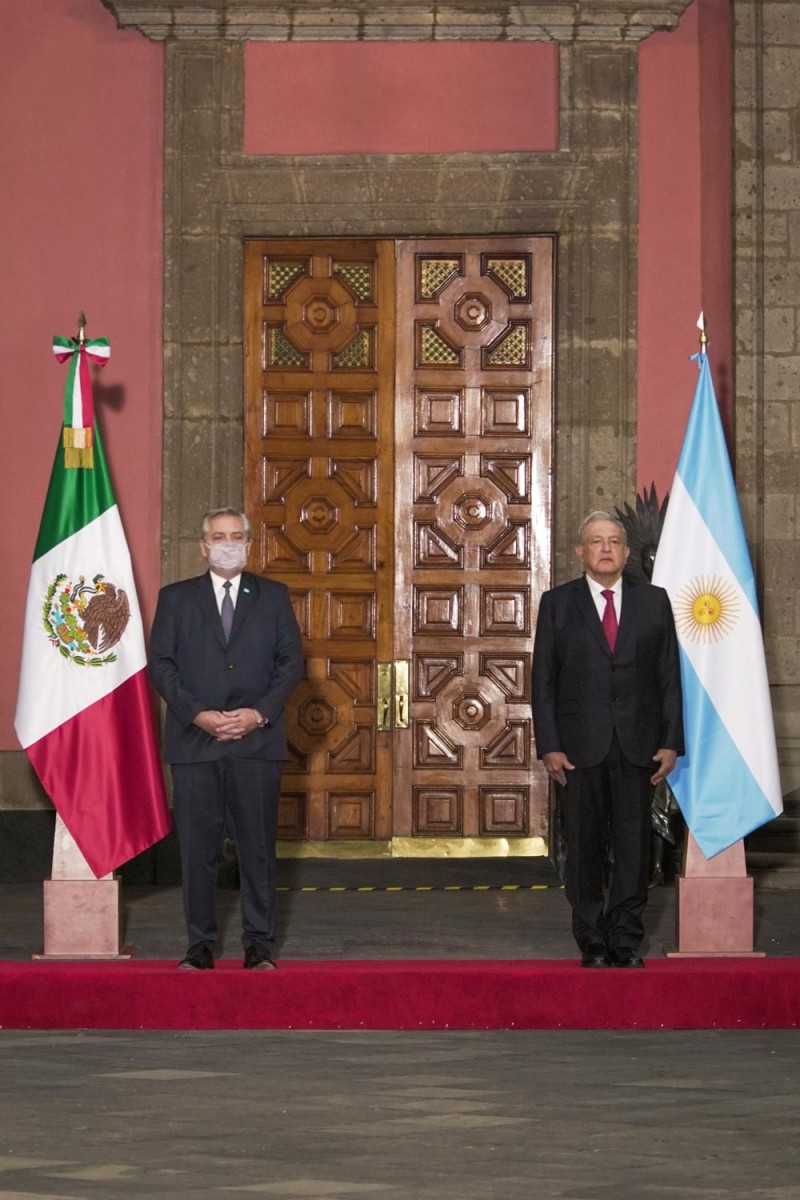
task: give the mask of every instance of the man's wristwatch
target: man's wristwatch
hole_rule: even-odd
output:
[[[256,728],[263,728],[269,724],[268,720],[261,713],[254,709],[253,708],[253,712],[256,719]]]

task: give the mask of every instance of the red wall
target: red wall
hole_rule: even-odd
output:
[[[638,490],[655,481],[659,497],[670,490],[698,372],[688,357],[699,349],[697,318],[704,311],[709,339],[709,358],[721,411],[730,435],[733,409],[732,381],[731,206],[731,20],[729,0],[695,0],[673,33],[654,34],[640,48],[640,188],[638,342]]]
[[[32,554],[61,425],[66,366],[59,366],[51,350],[52,334],[75,336],[79,311],[86,312],[88,336],[109,336],[112,354],[95,393],[116,494],[131,549],[145,620],[151,617],[160,576],[162,314],[163,48],[134,33],[122,33],[98,0],[3,0],[3,32],[0,41],[0,136],[3,147],[0,240],[3,286],[0,295],[2,466],[0,473],[4,618],[0,625],[0,749],[18,748],[13,729],[25,598]]]
[[[249,43],[245,51],[245,153],[254,154],[388,153],[542,151],[558,148],[558,47],[551,43],[443,43]]]

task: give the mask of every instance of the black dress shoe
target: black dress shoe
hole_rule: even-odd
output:
[[[617,967],[636,968],[643,968],[645,965],[643,958],[638,955],[634,950],[628,947],[619,947],[621,948],[612,949],[611,954],[613,965]]]
[[[604,947],[599,946],[595,947],[591,947],[583,953],[581,961],[581,967],[588,968],[603,968],[611,966],[611,961]]]
[[[214,961],[213,954],[210,948],[207,944],[199,943],[189,947],[185,956],[178,964],[179,969],[198,970],[214,969]]]
[[[263,945],[254,944],[245,948],[245,952],[243,965],[245,969],[261,970],[276,969],[276,964],[268,948]]]

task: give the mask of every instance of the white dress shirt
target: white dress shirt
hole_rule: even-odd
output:
[[[235,610],[241,578],[241,573],[229,580],[210,571],[210,575],[214,590],[218,610],[221,614],[221,608],[225,593],[225,583],[228,582],[231,584],[229,591],[230,596]]]
[[[599,616],[602,621],[606,606],[606,600],[602,593],[606,590],[612,590],[614,598],[614,604],[618,625],[620,620],[622,595],[622,577],[609,589],[586,574],[585,578],[588,584]]]

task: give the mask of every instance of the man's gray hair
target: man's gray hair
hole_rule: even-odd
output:
[[[577,544],[582,545],[584,538],[584,534],[588,526],[596,522],[601,521],[611,522],[617,526],[621,532],[623,543],[627,545],[627,532],[623,523],[618,517],[604,510],[598,510],[591,513],[583,519],[578,529]]]
[[[241,520],[248,540],[252,540],[252,530],[251,523],[247,515],[241,510],[231,507],[223,507],[208,511],[204,514],[201,524],[201,537],[204,541],[207,535],[210,523],[215,518],[223,516],[231,516]]]

